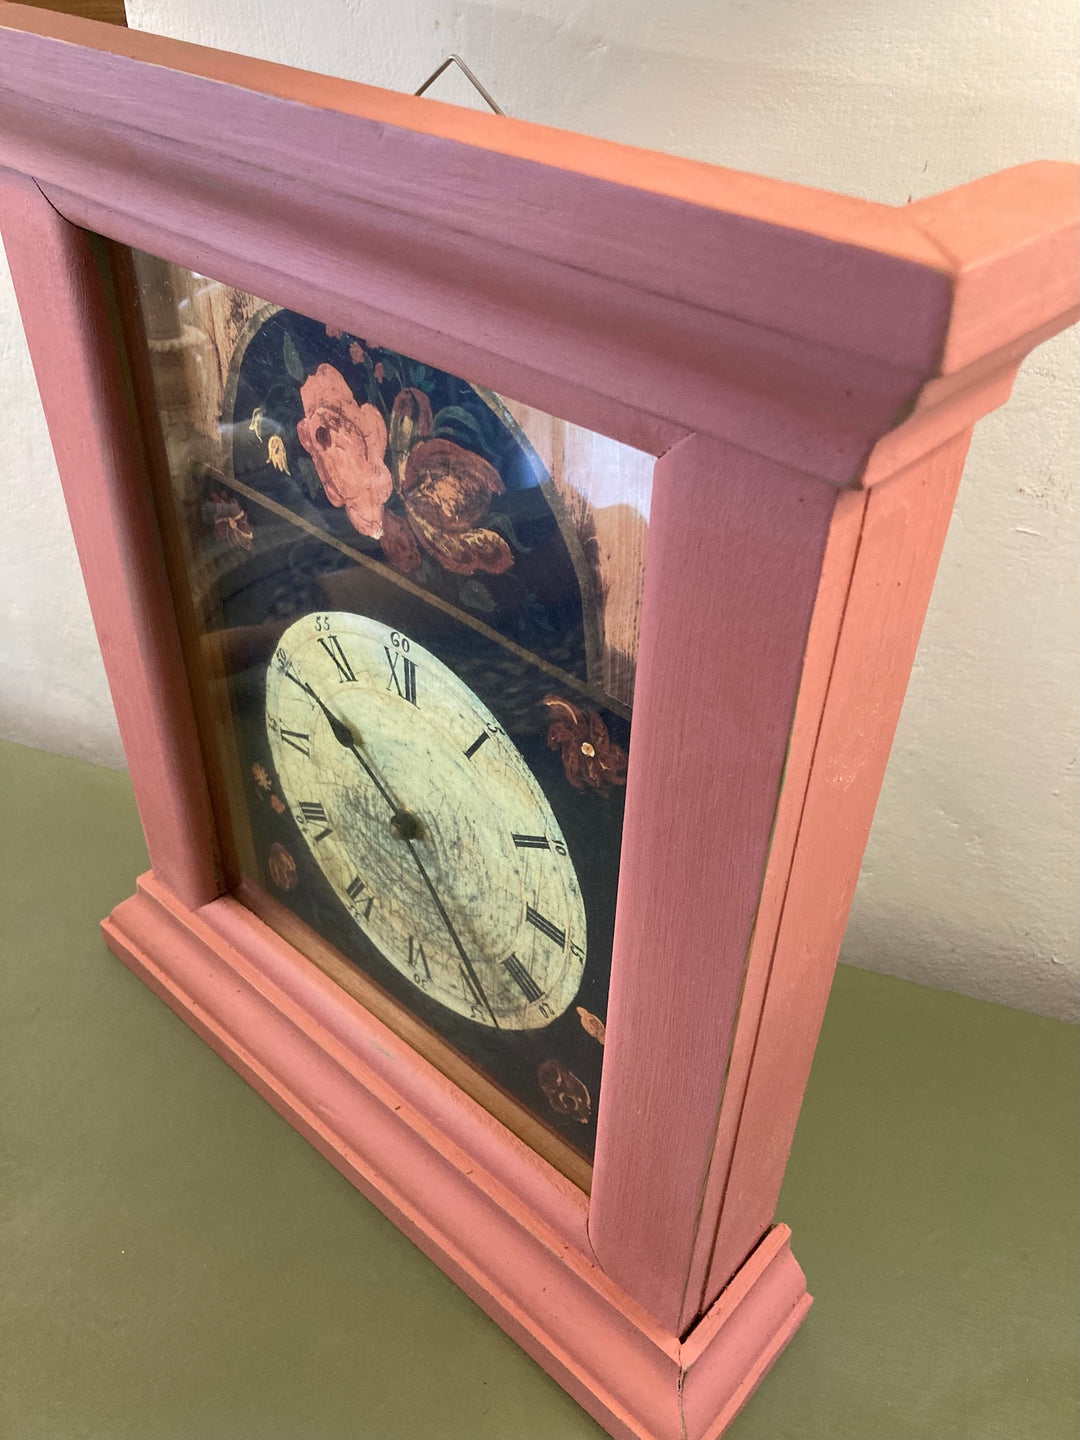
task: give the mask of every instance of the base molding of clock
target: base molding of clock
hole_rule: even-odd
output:
[[[718,1440],[802,1322],[811,1302],[785,1226],[776,1226],[766,1235],[707,1313],[682,1337],[668,1333],[637,1302],[607,1278],[591,1255],[583,1222],[576,1236],[549,1202],[532,1206],[521,1192],[521,1144],[506,1132],[506,1173],[500,1175],[499,1144],[470,1152],[446,1121],[446,1111],[417,1104],[417,1092],[394,1086],[392,1062],[404,1043],[352,1001],[297,955],[283,984],[282,947],[256,918],[227,896],[192,912],[150,875],[140,878],[137,892],[102,923],[107,945],[618,1440]],[[431,1094],[458,1091],[434,1072],[424,1080]],[[327,1022],[327,1004],[340,1005],[349,1033]],[[544,1162],[532,1158],[539,1192],[546,1186]]]

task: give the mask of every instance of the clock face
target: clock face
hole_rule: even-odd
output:
[[[169,479],[161,508],[228,885],[242,902],[466,1091],[579,1183],[587,1185],[600,1099],[652,457],[504,398],[418,360],[146,256],[134,256]]]
[[[361,934],[425,997],[478,1024],[511,1031],[544,1028],[564,1013],[580,989],[586,961],[587,929],[581,891],[562,831],[541,786],[493,713],[457,675],[414,639],[368,616],[316,612],[296,620],[284,633],[267,672],[266,721],[268,742],[285,801],[309,852]]]

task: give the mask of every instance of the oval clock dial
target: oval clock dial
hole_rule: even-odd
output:
[[[342,611],[304,615],[287,629],[267,673],[266,720],[268,739],[286,802],[317,864],[356,924],[387,960],[423,993],[460,1016],[500,1029],[525,1030],[544,1027],[568,1008],[578,991],[586,962],[586,920],[578,881],[556,818],[531,770],[488,708],[449,668],[409,637],[370,618]]]

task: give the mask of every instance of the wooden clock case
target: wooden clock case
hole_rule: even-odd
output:
[[[0,220],[153,865],[103,927],[111,947],[619,1440],[708,1440],[721,1434],[805,1316],[811,1300],[774,1208],[867,835],[974,420],[1004,401],[1024,354],[1073,319],[1077,300],[1075,167],[1034,163],[897,210],[17,6],[0,5]],[[567,1181],[223,890],[200,743],[98,234],[384,343],[656,455],[598,1149],[589,1194]]]

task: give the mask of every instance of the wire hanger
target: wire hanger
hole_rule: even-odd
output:
[[[505,118],[505,113],[495,101],[467,64],[457,54],[450,54],[413,94],[419,98],[451,65],[456,64],[482,98],[494,113]]]

